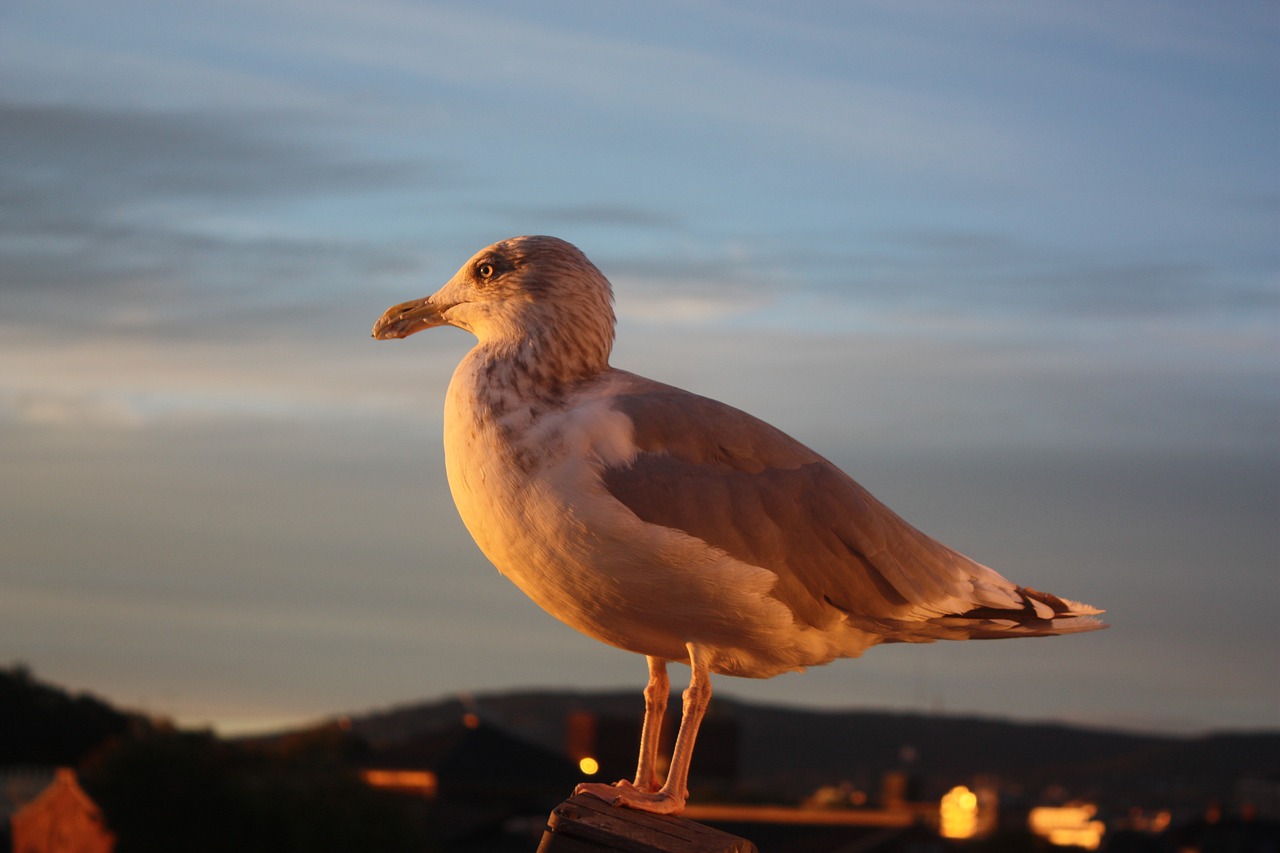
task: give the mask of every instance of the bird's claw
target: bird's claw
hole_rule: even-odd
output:
[[[626,779],[615,784],[597,783],[580,783],[575,790],[575,794],[586,794],[602,800],[616,807],[623,807],[655,814],[678,814],[684,810],[687,794],[679,797],[665,790],[648,791],[640,789]]]

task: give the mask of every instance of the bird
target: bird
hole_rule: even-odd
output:
[[[469,331],[477,340],[457,365],[445,394],[443,438],[447,479],[457,510],[478,547],[492,564],[544,610],[581,633],[646,658],[648,671],[636,775],[615,783],[585,782],[575,789],[615,805],[659,814],[680,814],[687,804],[689,767],[698,730],[711,698],[711,674],[762,679],[860,655],[874,644],[1060,635],[1102,628],[1097,608],[1019,585],[918,531],[828,460],[775,427],[730,405],[610,366],[616,327],[611,283],[580,249],[556,236],[521,236],[499,241],[473,255],[437,293],[392,306],[375,322],[374,339],[401,339],[444,324]],[[691,674],[665,779],[659,777],[658,741],[671,690],[667,664],[688,663]]]

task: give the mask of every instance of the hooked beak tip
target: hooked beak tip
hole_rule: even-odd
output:
[[[373,325],[372,335],[375,340],[382,340],[404,338],[424,329],[447,324],[442,314],[444,309],[426,298],[403,303],[387,310]]]

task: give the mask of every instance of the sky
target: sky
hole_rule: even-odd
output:
[[[483,560],[455,514],[442,470],[443,390],[472,339],[452,328],[381,344],[368,331],[387,306],[433,292],[477,249],[513,234],[552,233],[580,246],[614,283],[619,326],[613,364],[716,398],[765,418],[830,458],[917,527],[1021,583],[1108,609],[1109,631],[1049,640],[875,647],[863,657],[765,681],[716,678],[717,692],[767,704],[973,714],[1186,734],[1280,726],[1280,573],[1280,7],[1268,2],[661,2],[643,4],[272,0],[183,3],[8,0],[0,13],[0,662],[27,665],[40,677],[187,725],[240,733],[443,697],[523,688],[636,689],[647,677],[643,659],[581,637],[543,613]]]

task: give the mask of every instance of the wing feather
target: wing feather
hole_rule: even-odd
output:
[[[826,628],[841,617],[893,639],[928,640],[957,633],[960,623],[982,622],[994,634],[1010,634],[992,619],[1021,623],[1024,633],[1060,633],[1048,625],[1053,617],[1095,612],[1089,607],[1077,612],[1052,596],[1033,598],[999,574],[919,532],[830,462],[776,428],[734,407],[638,377],[610,403],[632,421],[638,454],[627,463],[606,468],[602,473],[605,488],[643,521],[684,531],[740,560],[772,571],[779,577],[774,593],[805,624]],[[937,618],[941,624],[912,627]]]

